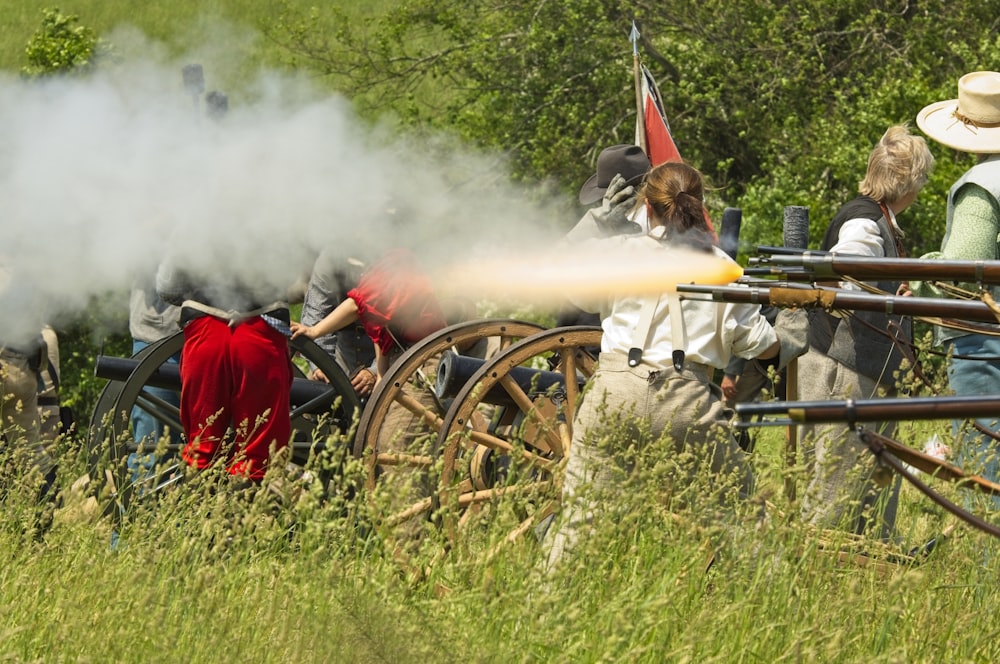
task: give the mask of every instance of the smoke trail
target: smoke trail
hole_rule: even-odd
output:
[[[126,55],[87,79],[24,81],[9,75],[0,79],[0,210],[0,338],[13,343],[37,332],[42,322],[82,310],[95,295],[126,290],[136,276],[150,273],[166,255],[177,255],[204,280],[236,279],[271,288],[284,288],[309,269],[316,252],[324,246],[342,247],[345,253],[375,253],[389,246],[409,246],[431,266],[487,245],[501,253],[549,243],[573,222],[567,203],[512,184],[499,156],[478,154],[447,139],[419,140],[366,124],[354,116],[346,100],[319,91],[297,79],[261,74],[252,87],[252,101],[231,102],[229,112],[217,123],[196,112],[182,86],[181,64],[152,61]],[[204,68],[211,90],[212,63]]]

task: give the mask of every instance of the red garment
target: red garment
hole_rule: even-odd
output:
[[[219,454],[227,429],[232,425],[236,434],[229,460],[228,473],[258,480],[264,476],[272,446],[276,450],[288,445],[291,437],[290,398],[292,371],[286,338],[259,317],[251,318],[231,328],[227,322],[211,316],[203,316],[187,323],[180,365],[181,384],[181,420],[188,439],[182,455],[186,462],[201,469],[210,465]]]
[[[447,323],[429,280],[419,267],[413,254],[404,248],[388,252],[361,275],[357,287],[348,292],[348,296],[354,300],[358,307],[358,315],[368,335],[386,356],[391,354],[398,340],[403,346],[408,346],[445,327]]]

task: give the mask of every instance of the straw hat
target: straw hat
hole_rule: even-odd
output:
[[[1000,153],[1000,73],[991,71],[979,71],[966,74],[958,81],[958,98],[931,104],[922,109],[917,115],[917,125],[927,136],[944,145],[963,152],[982,154]]]
[[[584,183],[579,194],[580,203],[585,204],[594,203],[602,198],[610,183],[616,174],[621,174],[626,181],[628,185],[638,185],[650,168],[650,162],[644,151],[636,145],[617,145],[604,149],[600,154],[597,161],[597,172]]]

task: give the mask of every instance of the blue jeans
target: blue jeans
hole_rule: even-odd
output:
[[[969,334],[950,340],[951,350],[955,356],[994,358],[989,360],[962,359],[958,357],[952,357],[948,370],[949,385],[956,396],[976,396],[1000,394],[1000,337],[974,334]],[[962,437],[958,442],[958,464],[967,472],[978,474],[994,483],[1000,481],[1000,443],[973,428],[966,426]],[[982,418],[975,421],[990,431],[997,431],[999,414],[997,418]],[[953,433],[958,434],[963,428],[963,421],[953,421]],[[993,508],[1000,509],[1000,498],[992,498]]]
[[[137,407],[133,407],[131,414],[131,420],[134,442],[154,446],[164,433],[164,425],[157,420],[152,415]],[[132,480],[136,481],[150,471],[155,465],[155,456],[151,453],[133,453],[128,456],[127,466],[132,472]],[[179,394],[175,391],[163,388],[146,387],[146,391],[175,406],[179,406]],[[133,355],[149,345],[145,342],[133,339]],[[170,431],[170,442],[178,445],[181,441],[181,431]],[[168,363],[177,364],[179,360],[179,354],[167,359]],[[140,471],[140,465],[144,471]]]

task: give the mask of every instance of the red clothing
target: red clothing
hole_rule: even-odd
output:
[[[207,315],[190,321],[184,328],[185,338],[180,365],[182,389],[181,398],[181,421],[189,439],[182,455],[186,462],[201,469],[210,465],[218,455],[227,430],[232,425],[235,431],[234,446],[229,458],[229,473],[257,480],[264,476],[272,446],[276,450],[289,445],[291,430],[289,405],[292,371],[286,338],[259,317],[251,318],[232,327],[225,321]]]
[[[359,317],[368,335],[386,356],[391,354],[398,340],[401,345],[408,346],[445,327],[447,323],[427,277],[420,269],[412,253],[402,248],[389,252],[361,275],[357,287],[347,293],[357,304]]]

